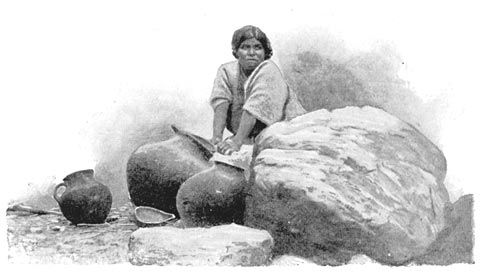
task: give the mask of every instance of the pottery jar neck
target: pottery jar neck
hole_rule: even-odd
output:
[[[93,170],[82,170],[84,171],[79,171],[71,174],[67,176],[63,179],[63,182],[68,185],[71,184],[80,183],[84,183],[93,180],[94,176],[94,174]]]
[[[187,141],[191,144],[203,154],[208,161],[212,156],[215,148],[214,147],[209,141],[201,137],[185,131],[181,130],[174,126],[172,126],[172,128],[174,132],[177,137]]]

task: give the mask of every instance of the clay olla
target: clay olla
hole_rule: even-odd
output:
[[[131,201],[137,206],[148,206],[178,215],[176,208],[176,196],[181,184],[193,175],[209,168],[212,164],[208,161],[212,155],[210,148],[213,149],[209,142],[204,139],[181,130],[172,125],[174,136],[167,140],[160,142],[149,143],[138,148],[130,157],[127,164],[127,183]]]
[[[102,184],[94,179],[94,171],[90,169],[72,173],[64,178],[62,183],[55,188],[54,195],[55,200],[57,201],[63,214],[68,220],[74,224],[86,223],[95,224],[103,223],[107,217],[110,211],[112,203],[112,195],[108,187]],[[63,186],[65,189],[62,194],[60,190]]]
[[[243,170],[236,167],[219,162],[216,162],[214,166],[191,177],[182,185],[178,192],[176,203],[181,219],[187,227],[196,226],[200,226],[215,225],[231,223],[243,224],[243,219],[245,203],[244,198],[244,191],[246,183]]]
[[[148,206],[180,216],[185,226],[199,226],[216,225],[234,222],[243,224],[244,198],[244,189],[246,182],[243,169],[223,163],[210,161],[214,151],[214,146],[202,138],[172,126],[174,136],[165,141],[146,144],[133,153],[127,164],[127,180],[131,201],[137,206]]]

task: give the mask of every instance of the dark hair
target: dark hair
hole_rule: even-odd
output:
[[[232,53],[236,59],[238,57],[236,53],[242,42],[251,38],[257,39],[262,45],[265,52],[265,60],[270,58],[274,54],[269,40],[265,33],[259,28],[251,25],[247,25],[235,31],[233,35],[231,44],[232,46]]]

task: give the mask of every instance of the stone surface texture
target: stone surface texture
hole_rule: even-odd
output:
[[[300,257],[292,255],[284,255],[277,257],[272,260],[271,266],[303,266],[308,265],[313,266],[317,265],[315,263],[307,259]]]
[[[106,223],[102,224],[80,224],[76,226],[72,224],[64,217],[60,215],[38,215],[22,212],[7,212],[6,220],[7,224],[8,264],[66,264],[123,264],[128,263],[127,253],[129,237],[139,227],[131,219],[133,208],[129,203],[117,208],[112,208]]]
[[[435,239],[444,226],[444,206],[450,201],[443,182],[446,172],[446,161],[441,151],[415,128],[379,109],[371,107],[347,107],[331,111],[318,110],[296,118],[288,122],[275,123],[257,137],[253,156],[251,186],[247,200],[245,222],[247,226],[268,230],[275,239],[274,255],[293,254],[308,258],[319,264],[334,265],[347,263],[353,255],[364,254],[381,263],[397,265],[411,260],[414,256],[422,254]]]
[[[174,265],[197,266],[260,266],[269,264],[271,260],[271,256],[273,245],[273,239],[267,231],[254,229],[234,224],[230,224],[206,228],[188,228],[184,229],[166,226],[167,227],[143,228],[136,231],[131,235],[129,246],[129,261],[135,265]]]
[[[461,196],[454,204],[446,206],[445,215],[446,225],[437,238],[430,246],[427,250],[426,254],[419,257],[414,261],[417,264],[442,265],[448,265],[456,263],[474,263],[473,254],[473,242],[474,238],[473,231],[473,194]]]

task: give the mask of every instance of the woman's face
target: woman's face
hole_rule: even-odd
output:
[[[265,51],[262,45],[258,40],[254,38],[250,38],[242,42],[237,51],[237,56],[241,67],[248,76],[261,62],[265,60]]]

